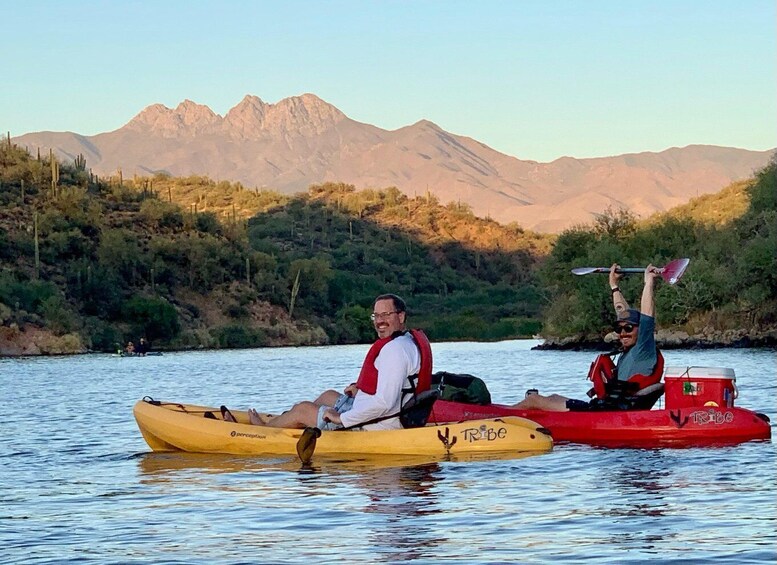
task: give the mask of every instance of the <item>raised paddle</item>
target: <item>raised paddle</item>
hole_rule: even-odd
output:
[[[679,281],[691,260],[687,258],[673,260],[664,267],[659,269],[659,273],[664,280],[672,285]],[[595,273],[609,273],[611,267],[580,267],[571,270],[574,275],[585,275]],[[646,269],[641,267],[639,268],[620,268],[615,271],[618,273],[643,273]]]
[[[296,447],[298,455],[303,465],[308,465],[310,462],[315,451],[317,439],[321,436],[321,430],[316,427],[306,427],[303,431],[298,440]]]

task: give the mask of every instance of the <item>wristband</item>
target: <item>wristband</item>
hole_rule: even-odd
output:
[[[619,287],[615,286],[617,287],[611,288],[611,293],[613,294],[620,291]]]

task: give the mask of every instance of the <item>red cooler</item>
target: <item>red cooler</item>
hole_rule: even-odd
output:
[[[702,407],[733,407],[737,394],[735,372],[732,368],[710,367],[667,367],[664,377],[665,387],[665,405],[667,409]]]

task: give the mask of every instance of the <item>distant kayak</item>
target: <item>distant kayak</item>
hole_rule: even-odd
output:
[[[111,355],[117,357],[140,357],[157,356],[161,356],[164,354],[161,352],[148,352],[144,354],[136,353],[118,352]]]
[[[393,455],[431,455],[520,452],[542,452],[552,450],[553,441],[549,433],[534,422],[517,416],[406,429],[366,431],[323,431],[317,443],[316,453],[320,455],[372,454]],[[136,403],[133,412],[139,428],[148,445],[155,451],[176,451],[256,455],[261,454],[291,455],[296,453],[297,443],[304,430],[267,427],[249,424],[247,411],[231,411],[238,423],[223,421],[219,408],[156,401],[146,398]]]

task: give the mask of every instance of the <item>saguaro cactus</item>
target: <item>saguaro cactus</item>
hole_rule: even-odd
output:
[[[86,160],[83,154],[79,154],[75,159],[74,161],[74,165],[77,171],[86,171]]]
[[[38,279],[39,278],[40,268],[39,239],[38,220],[38,213],[34,212],[33,218],[34,228],[34,252],[35,274],[35,278]]]
[[[289,317],[291,318],[293,314],[293,311],[298,293],[299,293],[301,269],[298,269],[291,291],[291,294],[289,306]]]
[[[49,155],[50,159],[51,179],[51,186],[53,195],[56,196],[57,193],[59,177],[60,173],[59,164],[56,158],[53,154],[53,151],[50,147]]]

